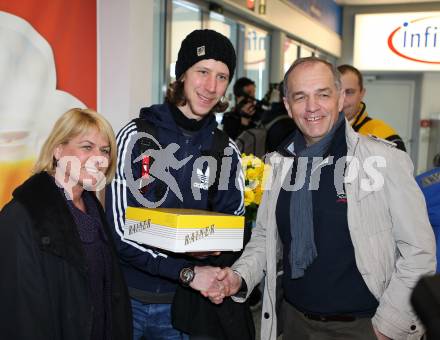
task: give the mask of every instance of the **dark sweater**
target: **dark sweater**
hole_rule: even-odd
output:
[[[334,183],[334,174],[335,164],[340,157],[346,156],[347,152],[345,137],[345,125],[343,124],[337,131],[330,147],[328,154],[334,157],[332,165],[324,166],[321,170],[319,189],[312,192],[313,208],[314,236],[318,255],[314,262],[306,269],[304,276],[298,279],[291,279],[290,261],[284,261],[284,267],[283,286],[285,299],[299,310],[305,312],[322,315],[346,314],[356,316],[374,316],[378,303],[367,287],[356,265],[353,245],[349,233],[347,217],[347,201],[345,195],[337,194]],[[283,245],[284,259],[288,259],[291,241],[289,217],[285,212],[289,210],[290,196],[291,192],[282,189],[278,199],[276,213],[277,223]],[[292,181],[295,177],[297,171],[292,171]]]
[[[102,224],[99,213],[90,193],[86,191],[83,194],[83,199],[86,206],[87,214],[76,208],[71,200],[67,200],[69,208],[72,214],[77,227],[89,273],[89,284],[91,291],[91,297],[93,308],[93,318],[92,335],[91,339],[111,339],[111,315],[110,311],[111,301],[111,256],[107,238],[104,233]]]

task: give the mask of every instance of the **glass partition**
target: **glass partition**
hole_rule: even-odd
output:
[[[268,32],[254,26],[245,23],[244,28],[244,40],[245,44],[244,49],[244,76],[249,78],[256,82],[256,98],[261,99],[268,89],[269,81],[269,69],[270,43],[270,37]]]
[[[293,40],[286,38],[284,48],[284,61],[283,70],[285,74],[289,68],[292,64],[298,57],[299,51],[299,44]]]
[[[195,5],[185,1],[179,0],[173,0],[172,5],[171,41],[171,48],[170,71],[171,82],[175,80],[175,65],[182,40],[191,32],[196,29],[202,29],[202,21],[201,10]]]

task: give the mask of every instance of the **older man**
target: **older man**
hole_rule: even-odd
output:
[[[425,202],[412,174],[413,167],[408,156],[383,141],[357,134],[345,119],[341,111],[344,99],[339,73],[332,65],[321,59],[311,57],[297,60],[285,75],[285,106],[300,130],[269,158],[273,169],[270,189],[265,192],[251,240],[235,264],[219,273],[217,278],[223,281],[226,291],[209,294],[213,302],[220,303],[224,295],[234,295],[234,300],[243,301],[255,285],[265,276],[261,335],[263,339],[275,339],[277,334],[276,305],[276,266],[278,255],[283,254],[283,295],[284,338],[292,339],[420,339],[424,331],[412,310],[409,301],[410,292],[420,276],[435,273],[435,240],[428,219]]]

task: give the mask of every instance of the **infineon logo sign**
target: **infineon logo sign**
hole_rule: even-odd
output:
[[[425,63],[440,64],[440,15],[428,17],[403,22],[403,25],[395,29],[388,37],[388,45],[392,52],[401,57],[416,62]]]
[[[416,12],[412,13],[396,13],[364,14],[356,15],[355,21],[354,50],[354,65],[363,70],[398,70],[431,71],[440,70],[440,12]]]

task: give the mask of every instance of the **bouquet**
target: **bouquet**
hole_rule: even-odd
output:
[[[263,192],[263,185],[266,174],[268,167],[262,160],[255,156],[251,154],[250,155],[242,154],[242,166],[244,174],[245,180],[244,203],[245,201],[245,217],[247,223],[255,223],[258,207],[260,205]]]

